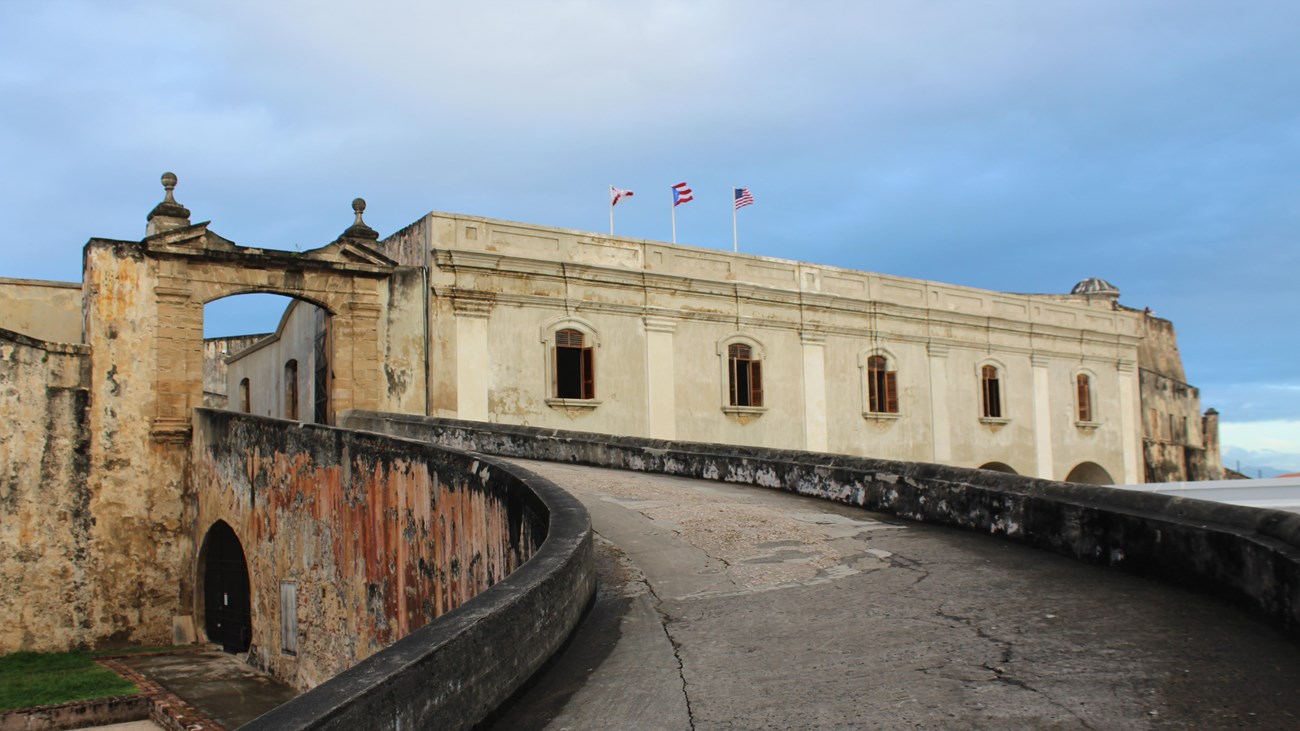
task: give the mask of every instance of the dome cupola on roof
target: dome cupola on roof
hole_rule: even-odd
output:
[[[1109,297],[1117,300],[1120,294],[1120,290],[1112,284],[1101,278],[1092,277],[1083,280],[1077,283],[1071,290],[1071,295],[1080,295]]]

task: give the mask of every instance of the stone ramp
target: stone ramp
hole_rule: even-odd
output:
[[[577,495],[588,506],[596,532],[613,545],[600,552],[602,587],[596,608],[547,673],[499,717],[496,729],[976,729],[1300,729],[1300,647],[1273,629],[1218,600],[985,535],[898,520],[846,506],[753,487],[551,463],[519,462]]]

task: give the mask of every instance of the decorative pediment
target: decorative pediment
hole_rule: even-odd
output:
[[[397,262],[384,255],[377,250],[354,240],[340,239],[323,247],[307,251],[302,254],[305,258],[343,263],[358,263],[386,267],[396,266]]]

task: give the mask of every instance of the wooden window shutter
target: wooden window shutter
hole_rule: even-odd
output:
[[[884,412],[892,413],[898,413],[899,407],[898,396],[895,371],[885,371],[884,376],[885,406]]]
[[[1081,421],[1088,422],[1092,420],[1090,383],[1087,375],[1079,374],[1076,379],[1077,387],[1078,419]]]
[[[728,365],[730,405],[739,405],[737,385],[738,387],[738,378],[737,369],[740,367],[739,362],[733,354],[729,359]]]
[[[749,364],[751,370],[750,387],[751,393],[750,406],[762,406],[763,402],[762,376],[761,361],[750,361]]]
[[[582,398],[587,399],[595,399],[594,374],[594,349],[589,347],[582,350],[582,357],[581,361],[582,365]]]

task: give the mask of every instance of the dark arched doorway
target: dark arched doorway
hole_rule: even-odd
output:
[[[1098,485],[1113,485],[1114,481],[1109,472],[1095,462],[1082,462],[1071,470],[1064,480],[1069,482]]]
[[[205,628],[209,641],[220,644],[225,651],[233,653],[245,652],[249,647],[251,638],[251,613],[248,569],[241,543],[231,527],[223,521],[217,521],[208,531],[202,550],[202,566],[204,585]]]
[[[980,466],[979,469],[1011,474],[1019,474],[1016,470],[1007,464],[999,462],[990,462]]]

